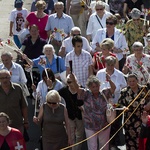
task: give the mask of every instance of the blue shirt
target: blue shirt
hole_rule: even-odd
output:
[[[53,14],[51,14],[48,19],[45,29],[47,31],[52,30],[50,31],[54,31],[54,28],[56,28],[65,32],[67,35],[70,34],[71,29],[75,26],[74,25],[72,18],[68,15],[63,13],[61,18],[59,18],[57,17],[57,13]],[[54,38],[59,41],[63,40],[59,32],[56,32],[55,36]]]
[[[40,72],[41,77],[42,77],[42,73],[45,68],[46,66],[46,68],[50,68],[53,72],[55,74],[59,72],[60,73],[66,70],[65,63],[63,59],[59,56],[54,55],[51,65],[48,59],[45,55],[42,55],[37,58],[32,60],[34,64],[33,67],[38,67],[38,68]],[[43,66],[39,64],[40,58],[45,58],[46,60],[46,64],[47,65]],[[57,60],[56,62],[57,59],[58,57],[58,69],[57,66]]]

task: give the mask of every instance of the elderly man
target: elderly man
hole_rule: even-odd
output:
[[[1,58],[2,62],[0,65],[0,70],[4,69],[9,71],[11,75],[11,82],[17,83],[21,85],[23,89],[23,92],[25,97],[28,96],[29,96],[29,92],[26,86],[26,84],[27,80],[23,69],[22,66],[12,61],[13,60],[12,53],[7,51],[3,51],[1,54]]]
[[[79,27],[73,27],[71,30],[71,36],[66,39],[62,42],[62,45],[59,51],[59,54],[61,57],[65,57],[67,53],[68,53],[73,50],[72,39],[73,37],[78,35],[79,37],[81,35],[81,31]],[[92,49],[89,44],[86,38],[82,36],[81,37],[83,41],[83,49],[89,52],[92,52]]]
[[[127,86],[126,79],[125,81],[124,74],[115,68],[116,60],[117,59],[113,56],[109,56],[105,58],[106,68],[102,69],[97,72],[97,75],[96,75],[100,82],[102,83],[100,89],[102,90],[106,88],[109,88],[110,86],[107,80],[106,79],[106,74],[107,72],[110,76],[111,81],[112,80],[116,87],[114,94],[113,101],[113,103],[118,103],[118,100],[120,95],[121,89]]]
[[[25,101],[21,87],[17,84],[10,81],[11,77],[11,75],[9,71],[7,70],[0,70],[0,105],[0,112],[4,112],[9,115],[11,121],[10,126],[19,129],[23,134],[24,126],[27,127],[28,125],[27,107],[27,102]]]
[[[50,39],[50,35],[53,33],[54,38],[53,38],[51,42],[52,42],[52,46],[53,44],[55,51],[56,49],[56,54],[58,54],[58,52],[62,43],[61,43],[64,38],[68,36],[69,36],[71,30],[74,25],[73,21],[71,17],[64,13],[63,12],[64,8],[64,4],[61,2],[56,2],[54,6],[56,13],[50,15],[48,19],[47,25],[46,25],[45,29],[47,32]]]

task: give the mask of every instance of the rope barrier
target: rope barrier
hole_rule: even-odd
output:
[[[126,120],[123,124],[117,131],[105,144],[104,146],[103,144],[103,148],[102,146],[100,150],[102,150],[114,137],[123,127],[132,116],[141,104],[142,101],[144,101],[142,100],[146,98],[150,91],[147,92],[147,93],[137,106],[131,114]],[[131,105],[130,104],[130,106],[131,106]]]
[[[108,127],[120,117],[127,109],[125,109],[121,112],[123,113],[121,113],[111,122],[103,128],[91,136],[79,142],[66,147],[59,150],[65,150],[71,148],[80,144],[88,140],[98,134],[102,131],[106,129]],[[134,99],[126,108],[129,108],[141,94],[142,93],[146,86],[144,86],[139,93]]]

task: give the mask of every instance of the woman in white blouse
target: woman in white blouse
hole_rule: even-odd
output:
[[[105,28],[106,26],[106,18],[111,15],[111,13],[106,11],[105,8],[105,4],[101,1],[97,1],[95,7],[96,12],[94,13],[90,16],[88,24],[86,33],[88,41],[91,42],[89,41],[93,40],[94,37],[98,29]]]
[[[45,72],[45,70],[43,70],[42,75],[42,79],[38,84],[36,89],[35,85],[32,85],[33,92],[33,96],[36,97],[37,94],[37,96],[40,101],[40,105],[41,105],[46,102],[46,96],[48,91],[53,89],[54,90],[58,91],[60,89],[65,85],[60,81],[57,79],[56,79],[54,74],[50,68],[47,68]]]

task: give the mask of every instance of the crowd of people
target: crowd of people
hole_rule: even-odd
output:
[[[67,149],[78,150],[84,149],[82,140],[87,139],[87,150],[150,150],[150,113],[150,95],[149,91],[150,85],[150,24],[148,19],[149,11],[145,9],[142,0],[101,0],[91,1],[69,0],[65,1],[45,0],[34,0],[32,4],[30,13],[23,5],[23,0],[14,0],[14,8],[10,13],[10,25],[9,36],[13,36],[14,43],[19,49],[14,49],[17,54],[16,62],[13,61],[12,53],[6,50],[1,53],[0,76],[0,150],[13,149],[21,149],[26,150],[26,142],[30,140],[27,133],[29,127],[28,112],[28,100],[33,100],[35,107],[33,118],[33,122],[41,127],[41,150],[59,150],[68,147]],[[112,135],[115,135],[112,140],[110,140]]]

